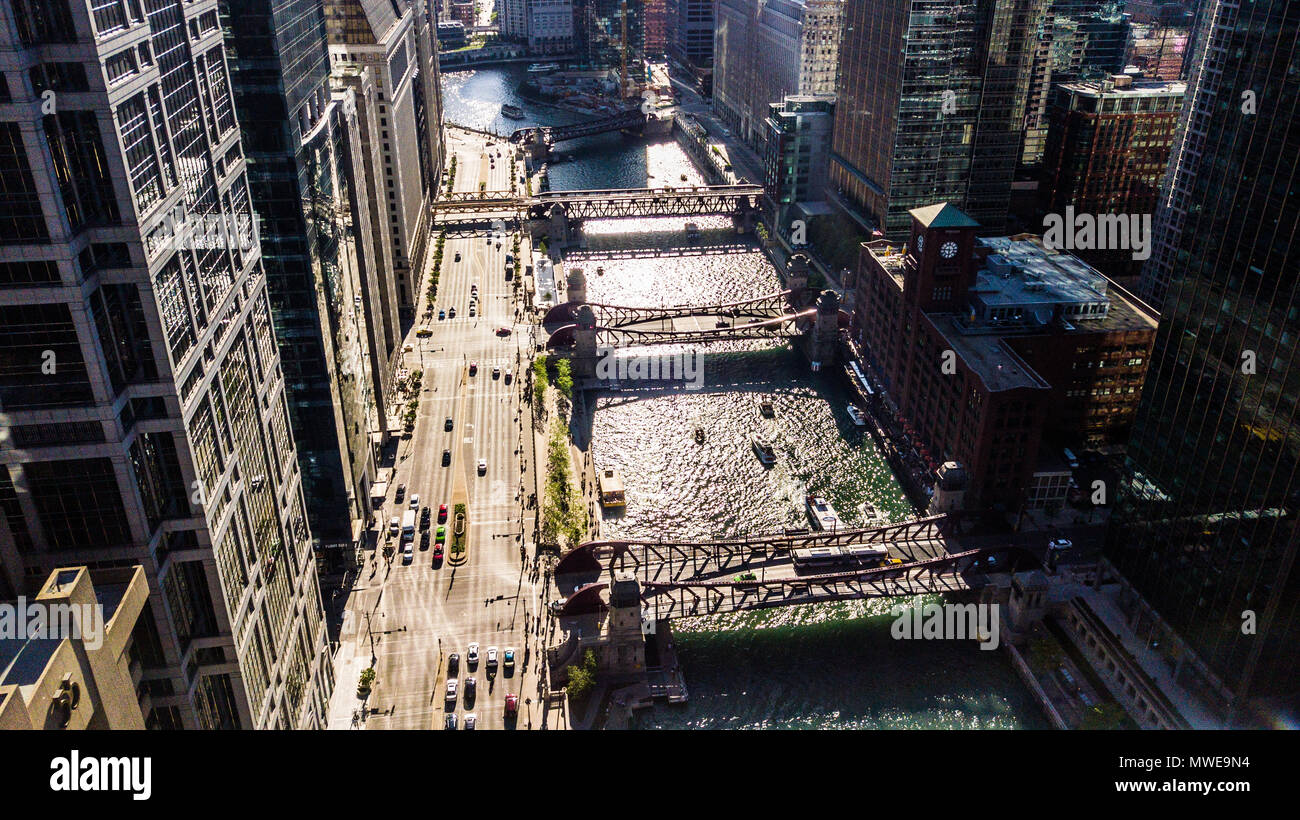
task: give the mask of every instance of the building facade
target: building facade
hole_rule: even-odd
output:
[[[667,0],[644,0],[645,50],[647,57],[661,57],[667,53],[668,41],[668,7]]]
[[[787,96],[835,94],[839,39],[844,5],[842,0],[772,0],[760,4],[743,0],[719,0],[716,6],[713,85],[713,104],[718,116],[732,128],[738,137],[761,152],[765,135],[769,106]]]
[[[572,0],[527,0],[527,42],[531,53],[541,55],[551,55],[568,54],[574,52],[574,24]]]
[[[667,0],[667,31],[669,56],[683,66],[696,71],[710,69],[713,64],[714,32],[714,0]]]
[[[912,211],[912,234],[905,246],[880,239],[864,244],[854,283],[854,333],[912,436],[934,468],[949,460],[962,465],[970,482],[963,501],[968,508],[1000,507],[1010,511],[1039,495],[1039,482],[1056,482],[1060,470],[1041,456],[1062,445],[1123,441],[1135,412],[1156,323],[1154,317],[1113,288],[1101,274],[1069,254],[1047,249],[1035,235],[977,238],[978,224],[952,205],[942,204]]]
[[[221,20],[230,53],[231,82],[248,168],[252,206],[259,219],[263,263],[277,336],[313,538],[322,557],[332,564],[353,553],[359,522],[369,521],[369,487],[378,464],[372,437],[380,425],[371,379],[367,313],[355,309],[361,286],[358,262],[340,241],[351,181],[339,161],[340,119],[331,97],[324,10],[319,0],[297,0],[287,3],[264,0],[220,0]]]
[[[1006,222],[1021,145],[1030,75],[1037,41],[1035,0],[941,0],[927,5],[926,14],[914,14],[911,1],[845,0],[843,33],[839,51],[837,110],[830,171],[835,203],[868,230],[879,230],[889,239],[900,242],[911,235],[911,209],[946,201],[958,206],[993,234],[1001,230]]]
[[[1300,588],[1296,574],[1297,530],[1300,374],[1293,361],[1300,330],[1300,198],[1297,194],[1300,146],[1294,102],[1300,98],[1300,77],[1291,68],[1300,4],[1277,1],[1250,4],[1204,4],[1171,190],[1165,195],[1165,232],[1144,272],[1163,299],[1160,330],[1128,453],[1128,480],[1122,486],[1107,543],[1107,556],[1192,651],[1176,655],[1154,629],[1172,675],[1236,722],[1276,725],[1278,698],[1295,702],[1300,675],[1295,647],[1300,637]]]
[[[770,105],[766,123],[765,154],[765,185],[769,197],[776,206],[775,223],[779,230],[788,231],[792,219],[811,220],[812,214],[804,211],[800,206],[824,201],[829,167],[830,144],[833,128],[834,98],[829,96],[794,96]]]
[[[378,139],[370,146],[383,166],[384,196],[370,203],[371,219],[378,219],[395,278],[399,320],[404,326],[413,323],[428,249],[432,203],[437,197],[444,156],[441,132],[442,113],[437,61],[436,26],[428,0],[405,4],[364,2],[360,0],[326,0],[330,62],[336,74],[369,70],[374,89],[374,110],[366,113],[366,121],[376,123]],[[369,104],[367,96],[358,94],[356,104]]]
[[[11,182],[0,227],[0,360],[0,498],[6,524],[0,528],[0,562],[13,592],[27,592],[57,566],[143,567],[152,593],[133,635],[150,728],[313,728],[322,726],[332,685],[332,667],[281,362],[216,0],[73,3],[66,0],[21,0],[1,7],[0,174]]]
[[[1067,83],[1054,87],[1052,112],[1039,190],[1042,213],[1065,214],[1067,208],[1086,214],[1154,215],[1158,201],[1160,183],[1167,169],[1186,85],[1180,82],[1136,81],[1126,74],[1098,82]],[[1078,251],[1080,256],[1109,275],[1134,280],[1143,266],[1130,249],[1115,248]]]

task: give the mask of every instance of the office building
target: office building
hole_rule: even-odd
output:
[[[31,600],[0,600],[16,617],[5,626],[13,628],[15,634],[0,634],[0,731],[20,729],[63,730],[144,730],[144,710],[151,701],[143,679],[143,665],[133,650],[132,636],[150,595],[143,568],[137,566],[91,572],[84,567],[56,568]]]
[[[669,56],[684,67],[694,72],[706,74],[713,64],[714,30],[714,0],[667,0],[667,31]]]
[[[1068,83],[1054,86],[1052,112],[1040,184],[1041,212],[1063,215],[1069,207],[1076,213],[1138,215],[1153,215],[1159,198],[1159,186],[1167,167],[1186,85],[1180,82],[1134,80],[1125,74],[1097,82]],[[1080,256],[1112,277],[1135,279],[1143,266],[1129,247],[1078,251]]]
[[[526,7],[527,19],[527,40],[530,52],[539,55],[559,55],[572,53],[574,49],[574,24],[572,0],[528,0]]]
[[[369,488],[377,468],[373,434],[381,429],[370,371],[369,322],[374,319],[359,308],[362,270],[343,241],[351,182],[338,154],[345,134],[331,96],[324,10],[320,0],[220,0],[221,21],[230,56],[231,86],[246,156],[252,206],[258,217],[264,268],[277,336],[312,534],[319,556],[332,568],[353,557],[357,538],[370,516]]]
[[[779,231],[788,232],[792,220],[801,219],[806,223],[825,211],[825,190],[828,178],[830,144],[833,128],[834,98],[827,96],[788,96],[780,103],[771,104],[766,122],[765,155],[765,186],[769,197],[776,205],[775,224]]]
[[[9,181],[0,218],[0,467],[0,562],[11,594],[30,594],[57,567],[143,567],[151,594],[132,636],[142,689],[150,694],[144,725],[153,728],[320,728],[333,682],[309,522],[261,253],[217,0],[74,3],[67,0],[18,0],[0,7],[0,73],[4,78],[0,120],[0,177]],[[54,110],[33,118],[49,90],[56,90]]]
[[[1048,249],[1036,235],[976,238],[980,225],[949,203],[912,211],[912,234],[905,246],[882,239],[864,243],[855,282],[853,333],[932,470],[949,461],[961,463],[970,481],[963,500],[968,509],[1000,508],[1013,512],[1031,499],[1043,504],[1065,495],[1058,456],[1060,446],[1118,443],[1126,438],[1136,407],[1156,325],[1155,318],[1089,266],[1070,254]]]
[[[761,153],[769,107],[787,96],[834,95],[844,0],[772,0],[758,4],[744,0],[720,0],[716,5],[717,20],[714,49],[713,98],[715,112],[740,138]]]
[[[1300,375],[1293,356],[1300,333],[1300,194],[1300,131],[1295,126],[1300,77],[1292,68],[1300,5],[1278,0],[1247,5],[1207,4],[1200,20],[1170,188],[1162,192],[1163,219],[1157,219],[1157,254],[1146,264],[1144,285],[1162,299],[1160,327],[1128,454],[1128,481],[1121,486],[1106,555],[1158,614],[1138,623],[1164,657],[1169,674],[1235,722],[1276,724],[1282,698],[1295,698],[1300,682],[1296,645],[1300,637],[1300,598],[1296,572],[1297,530]],[[1243,90],[1255,90],[1253,108]]]
[[[838,93],[830,172],[833,201],[869,234],[877,229],[894,242],[910,236],[911,210],[940,202],[953,202],[991,234],[1001,231],[1008,216],[1012,184],[1020,153],[1027,95],[1037,36],[1034,0],[941,0],[927,5],[925,14],[916,14],[910,1],[845,0],[843,33],[839,51]]]
[[[668,9],[667,0],[644,0],[645,52],[648,57],[659,58],[667,53],[668,39],[668,23],[667,19]]]
[[[629,75],[635,77],[644,54],[644,6],[639,0],[573,0],[575,35],[575,47],[579,58],[585,65],[595,68],[619,68],[622,64],[625,52]]]

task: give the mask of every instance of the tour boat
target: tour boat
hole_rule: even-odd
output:
[[[846,409],[849,416],[855,425],[859,427],[862,427],[866,425],[866,419],[864,414],[855,404],[849,404]]]
[[[697,427],[694,432],[696,443],[703,443],[705,440],[705,433],[702,427]]]
[[[598,476],[598,491],[601,505],[605,507],[626,507],[626,502],[624,485],[620,474],[614,469],[607,468],[602,470]]]
[[[768,418],[774,418],[775,413],[774,406],[771,400],[766,398],[759,399],[759,411],[762,416]]]
[[[813,525],[816,529],[824,531],[837,529],[839,521],[838,514],[829,502],[823,497],[808,494],[806,498],[806,506],[809,517]]]
[[[503,104],[501,107],[501,114],[507,118],[516,119],[521,119],[524,117],[524,113],[521,107],[508,104]]]
[[[776,455],[771,443],[755,432],[751,437],[751,442],[756,455],[761,463],[765,466],[770,466],[774,464],[776,460]]]

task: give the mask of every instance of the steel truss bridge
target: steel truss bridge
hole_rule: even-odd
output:
[[[718,581],[642,582],[641,599],[645,616],[653,620],[702,616],[791,605],[871,598],[905,597],[966,591],[982,587],[989,582],[989,574],[1019,568],[1037,567],[1037,561],[1018,547],[1004,547],[974,550],[872,569],[798,577],[769,578],[751,581]],[[609,584],[600,582],[585,585],[572,594],[558,612],[561,617],[593,614],[604,610],[607,605],[601,595]]]
[[[801,323],[816,321],[817,308],[808,308],[775,318],[738,325],[690,330],[644,330],[622,327],[596,327],[596,346],[601,347],[624,347],[663,344],[707,344],[717,342],[758,339],[763,340],[792,338],[802,334]],[[550,350],[566,349],[576,345],[579,326],[571,323],[556,329],[547,340],[546,347]]]
[[[658,307],[635,307],[586,302],[582,303],[564,303],[550,309],[543,321],[544,326],[557,325],[576,321],[576,312],[579,306],[584,304],[591,308],[598,325],[611,330],[678,318],[708,316],[761,319],[777,318],[789,314],[794,292],[790,290],[779,292],[738,302],[703,306],[689,305]]]
[[[757,566],[789,561],[791,550],[818,547],[874,545],[889,545],[912,557],[931,558],[935,551],[944,552],[942,543],[947,516],[939,515],[883,526],[792,534],[774,533],[741,538],[714,540],[602,540],[581,544],[563,555],[552,572],[557,576],[586,576],[630,568],[642,582],[676,581],[744,571]]]
[[[610,116],[569,125],[534,127],[519,129],[510,134],[510,142],[517,144],[527,144],[540,140],[544,145],[551,146],[558,142],[614,131],[643,128],[647,122],[648,116],[638,108]]]
[[[462,192],[446,195],[433,204],[436,220],[445,223],[490,222],[496,219],[506,222],[517,222],[524,218],[542,220],[549,218],[552,206],[560,205],[569,220],[664,216],[696,216],[726,214],[758,209],[763,193],[762,186],[750,184],[705,186],[658,189],[620,189],[550,192],[529,197],[512,196],[508,191]]]

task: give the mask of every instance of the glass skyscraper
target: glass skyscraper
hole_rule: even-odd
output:
[[[1110,559],[1194,653],[1167,657],[1171,670],[1210,702],[1228,705],[1239,721],[1268,706],[1267,698],[1293,696],[1300,690],[1300,597],[1295,566],[1300,502],[1300,362],[1296,358],[1300,321],[1300,76],[1295,70],[1300,1],[1266,0],[1254,3],[1206,2],[1202,7],[1184,117],[1158,224],[1157,250],[1144,271],[1146,291],[1163,297],[1162,318],[1106,548]]]
[[[26,594],[57,566],[144,566],[151,594],[128,647],[136,696],[149,728],[322,728],[333,675],[294,439],[288,420],[285,378],[251,202],[248,166],[236,116],[217,0],[14,0],[0,5],[0,103],[0,147],[0,580],[0,595]]]

